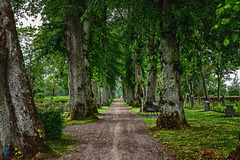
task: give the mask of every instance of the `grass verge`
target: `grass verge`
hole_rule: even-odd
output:
[[[40,154],[38,155],[33,159],[42,160],[40,159],[56,158],[60,157],[71,151],[75,149],[73,145],[76,140],[72,138],[72,136],[71,135],[67,133],[63,133],[62,137],[59,139],[52,140],[48,140],[47,142],[52,150],[51,152],[44,154]],[[64,127],[72,125],[79,125],[96,122],[99,119],[97,118],[88,119],[78,120],[74,120],[70,121],[67,117],[64,121]],[[110,106],[102,106],[101,108],[97,108],[99,113],[95,115],[100,115],[104,113],[106,110],[112,106],[112,104],[111,102]],[[64,111],[63,116],[64,117],[66,117],[68,113]],[[115,101],[111,101],[113,102]]]
[[[104,113],[105,113],[106,110],[112,106],[112,102],[110,105],[111,106],[101,106],[101,108],[98,108],[98,112],[95,116],[97,117],[87,119],[79,120],[72,120],[68,119],[71,117],[67,117],[64,121],[64,125],[65,127],[67,126],[76,125],[80,125],[90,123],[96,122],[98,119],[97,115],[98,116]],[[64,116],[66,116],[66,113],[64,113]]]
[[[51,152],[47,153],[43,153],[36,155],[34,159],[38,160],[42,160],[50,158],[56,158],[60,157],[73,150],[74,150],[74,147],[72,145],[76,140],[73,139],[71,135],[67,133],[63,133],[60,139],[50,140],[47,141],[48,144],[52,150]]]
[[[171,149],[178,159],[225,159],[233,149],[234,151],[238,145],[238,136],[240,132],[239,123],[240,125],[240,117],[226,118],[223,113],[208,111],[210,112],[202,112],[198,110],[190,110],[186,109],[185,112],[187,121],[191,127],[191,128],[184,130],[169,130],[165,129],[161,130],[155,130],[151,129],[153,135],[160,141]],[[156,127],[156,118],[143,118],[142,120],[147,124],[149,128]],[[139,114],[139,108],[132,108],[128,106],[128,108],[133,110],[135,113]]]

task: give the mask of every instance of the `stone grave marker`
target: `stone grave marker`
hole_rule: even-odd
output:
[[[210,111],[210,102],[209,101],[205,101],[204,103],[205,107],[205,111]]]
[[[228,117],[234,117],[235,115],[235,110],[233,106],[231,105],[227,105],[226,108],[225,113],[227,118]]]

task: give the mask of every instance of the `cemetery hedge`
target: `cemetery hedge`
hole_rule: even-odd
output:
[[[216,101],[210,101],[210,110],[213,111],[224,113],[225,113],[226,106],[222,106],[222,102]],[[235,111],[235,115],[240,116],[240,101],[233,101],[233,102],[229,100],[226,100],[225,104],[227,105],[231,105],[234,106]],[[194,104],[194,108],[199,110],[204,109],[205,109],[204,104],[203,106],[202,101],[200,105],[198,100],[193,100],[195,101]],[[191,108],[191,103],[188,103],[184,102],[184,108]]]

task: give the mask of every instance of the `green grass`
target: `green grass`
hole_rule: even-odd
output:
[[[225,118],[223,113],[208,111],[210,112],[202,112],[198,110],[190,110],[186,109],[185,112],[187,121],[191,127],[191,128],[183,130],[155,130],[151,129],[154,136],[165,145],[169,147],[178,159],[225,159],[233,149],[234,151],[238,145],[238,137],[240,130],[239,126],[240,122],[240,117],[229,118]],[[156,118],[143,118],[142,120],[151,128],[156,126]],[[135,108],[127,107],[131,109],[136,113],[139,114],[139,108]]]
[[[41,159],[56,158],[60,157],[69,152],[75,149],[72,145],[76,140],[73,139],[70,134],[66,133],[63,133],[62,137],[60,139],[52,140],[47,141],[47,142],[49,146],[52,150],[51,152],[47,153],[42,153],[36,156],[34,159],[40,160]]]
[[[93,118],[80,120],[69,120],[69,118],[68,118],[64,120],[64,127],[74,125],[80,125],[90,123],[96,122],[98,119],[97,118]]]
[[[98,112],[100,112],[96,115],[99,115],[105,113],[107,109],[108,109],[112,106],[111,105],[109,106],[103,106],[100,108],[98,108]]]
[[[64,126],[78,125],[82,125],[83,124],[96,122],[98,119],[97,115],[98,116],[104,113],[107,109],[111,107],[111,105],[109,106],[103,106],[100,108],[98,108],[98,112],[100,112],[95,115],[97,116],[92,118],[80,120],[70,120],[70,117],[67,117],[64,121]],[[67,112],[66,113],[65,111],[63,116],[66,116]]]

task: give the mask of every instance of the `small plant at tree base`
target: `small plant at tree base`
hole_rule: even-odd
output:
[[[38,129],[38,135],[41,139],[43,137],[42,132],[43,131]]]
[[[23,159],[23,155],[21,151],[18,150],[18,148],[15,148],[14,154],[16,159],[19,159],[17,160]]]
[[[62,134],[63,124],[63,119],[61,115],[62,113],[61,109],[56,107],[50,107],[48,108],[38,108],[38,112],[41,118],[44,128],[47,139],[56,139],[60,138]],[[38,133],[43,133],[41,131],[39,132],[39,130]],[[41,135],[43,134],[39,134]]]

